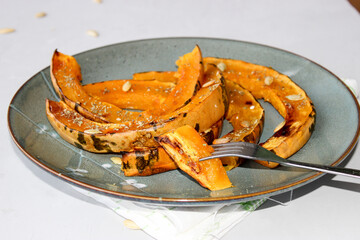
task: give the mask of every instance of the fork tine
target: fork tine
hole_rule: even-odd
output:
[[[211,155],[207,157],[201,158],[200,161],[211,159],[224,157],[235,156],[235,158],[238,154],[238,151],[231,152],[227,151],[223,151],[225,152],[215,152]],[[240,157],[239,155],[238,157]]]
[[[253,150],[251,149],[254,149],[254,145],[243,143],[245,142],[230,142],[232,143],[218,144],[212,145],[213,148],[215,152],[219,151],[223,151],[227,150],[231,151],[232,150],[236,150],[240,152],[244,152],[244,151],[248,152]]]
[[[215,149],[211,156],[204,158],[200,159],[202,160],[231,156],[233,156],[249,158],[253,159],[254,158],[254,154],[256,145],[254,144],[249,143],[245,142],[231,142],[227,143],[215,144],[211,146]]]
[[[216,151],[227,150],[238,150],[240,151],[245,148],[241,146],[232,145],[234,146],[226,146],[225,144],[225,146],[214,148],[215,153]]]
[[[242,142],[228,142],[226,143],[222,143],[210,145],[214,148],[215,148],[227,146],[236,146],[242,144]]]
[[[237,154],[235,153],[240,153],[242,152],[237,149],[220,149],[215,151],[211,154],[213,155],[217,155],[227,153],[232,153]]]
[[[227,147],[233,146],[231,147],[254,147],[255,144],[250,143],[246,142],[230,142],[226,143],[222,143],[210,145],[214,148]]]

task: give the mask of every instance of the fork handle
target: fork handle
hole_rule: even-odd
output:
[[[305,162],[300,162],[289,159],[285,159],[278,156],[274,153],[258,145],[252,144],[251,145],[252,147],[255,151],[255,159],[277,162],[281,165],[286,166],[290,166],[307,169],[331,174],[340,175],[357,178],[360,178],[360,170],[356,169],[345,168],[318,164]]]
[[[308,169],[331,174],[347,176],[351,177],[360,178],[360,170],[348,168],[344,168],[331,166],[320,165],[311,163],[298,162],[289,159],[285,161],[279,161],[280,165],[289,166]]]

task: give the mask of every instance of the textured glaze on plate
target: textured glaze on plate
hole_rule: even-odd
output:
[[[281,193],[301,186],[319,177],[318,173],[301,169],[284,167],[269,169],[250,161],[227,173],[235,187],[213,192],[207,190],[178,170],[146,177],[125,177],[120,170],[120,166],[113,163],[110,158],[117,154],[94,154],[77,149],[60,138],[48,122],[45,112],[45,98],[58,99],[52,87],[48,67],[35,75],[24,84],[15,95],[9,107],[8,120],[10,131],[18,147],[31,159],[45,169],[65,179],[84,187],[132,200],[173,205],[201,205],[252,200]],[[75,56],[81,66],[84,84],[113,79],[131,78],[133,73],[154,70],[160,71],[175,70],[175,62],[178,57],[190,51],[198,43],[204,56],[209,56],[239,59],[271,67],[288,76],[308,93],[315,106],[317,114],[315,131],[309,141],[292,159],[330,165],[337,165],[350,153],[359,138],[359,107],[356,99],[345,85],[333,74],[311,61],[297,55],[278,49],[253,43],[219,39],[193,38],[168,38],[166,39],[153,39],[121,43],[88,51]],[[261,141],[271,136],[273,130],[282,120],[278,113],[267,103],[261,102],[265,109],[265,126]]]

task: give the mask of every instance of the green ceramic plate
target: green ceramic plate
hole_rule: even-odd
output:
[[[48,122],[45,112],[45,98],[57,99],[50,81],[49,66],[35,75],[24,84],[15,95],[9,107],[8,122],[13,139],[27,157],[45,169],[61,178],[89,189],[95,190],[125,199],[160,204],[190,206],[247,201],[277,194],[302,186],[321,176],[319,173],[295,168],[281,167],[271,170],[250,161],[227,173],[235,187],[215,192],[208,191],[178,170],[146,177],[126,177],[121,173],[119,165],[114,165],[110,159],[116,154],[94,154],[77,149],[60,138]],[[84,52],[75,56],[82,68],[84,83],[88,83],[114,79],[131,78],[132,73],[154,70],[175,70],[175,62],[178,57],[191,51],[197,43],[202,50],[203,56],[210,56],[239,59],[271,67],[289,76],[308,93],[315,106],[317,114],[316,128],[307,144],[291,158],[296,160],[332,165],[338,165],[351,151],[359,138],[359,107],[358,102],[346,86],[333,74],[317,64],[303,57],[278,49],[253,43],[219,39],[195,38],[166,38],[144,40],[121,43]],[[262,103],[266,111],[265,124],[262,141],[271,136],[273,130],[282,119],[270,104]]]

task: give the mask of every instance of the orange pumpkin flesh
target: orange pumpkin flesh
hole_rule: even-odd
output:
[[[220,159],[214,159],[203,161],[199,161],[200,158],[208,156],[213,152],[212,147],[207,144],[196,130],[189,126],[185,125],[185,126],[178,128],[171,132],[162,135],[156,138],[159,143],[177,164],[179,168],[197,181],[200,185],[213,191],[233,187],[228,177]]]
[[[174,71],[149,71],[151,72],[146,72],[134,73],[132,77],[134,79],[132,80],[141,81],[150,81],[154,80],[162,82],[171,82],[176,84],[178,80]]]
[[[175,86],[174,83],[155,80],[113,80],[111,81],[107,81],[89,84],[83,86],[86,93],[102,102],[110,103],[122,109],[150,110],[151,109],[163,102]],[[131,87],[124,92],[124,87],[127,84]]]
[[[197,45],[192,52],[188,53],[181,57],[175,62],[178,67],[178,71],[176,72],[177,82],[175,87],[169,94],[164,101],[160,104],[159,109],[156,108],[150,111],[151,114],[156,115],[161,115],[167,112],[171,112],[176,110],[186,105],[191,99],[198,91],[203,83],[204,79],[204,70],[201,52],[199,47]]]

